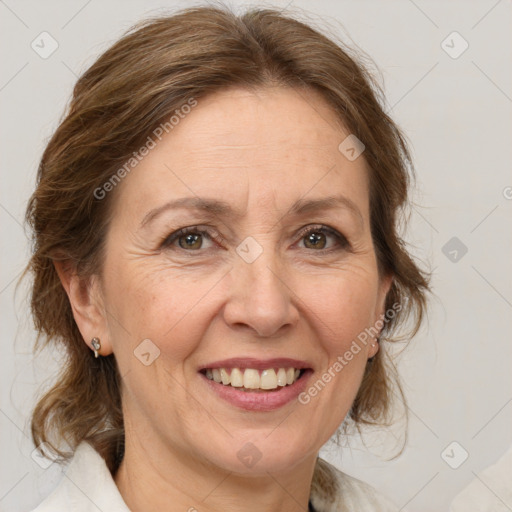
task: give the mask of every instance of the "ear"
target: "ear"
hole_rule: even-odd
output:
[[[96,337],[99,338],[101,345],[99,352],[102,356],[108,355],[112,353],[112,347],[108,329],[107,318],[103,296],[98,276],[92,276],[88,278],[79,277],[73,265],[68,261],[54,261],[54,266],[61,282],[68,296],[75,321],[87,346],[93,350],[91,343],[92,338]]]
[[[381,332],[385,324],[384,323],[386,303],[386,299],[393,282],[393,274],[387,274],[380,278],[377,303],[376,312],[373,324],[374,328]],[[373,339],[369,348],[368,355],[369,358],[375,356],[379,349],[378,335]]]

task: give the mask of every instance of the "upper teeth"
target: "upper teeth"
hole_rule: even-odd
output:
[[[251,389],[276,389],[279,385],[281,387],[292,384],[297,380],[300,374],[300,369],[291,368],[266,369],[262,371],[260,376],[259,370],[249,368],[244,370],[237,368],[228,369],[224,368],[206,369],[206,377],[216,382],[237,387]]]

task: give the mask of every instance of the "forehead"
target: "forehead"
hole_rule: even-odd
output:
[[[340,193],[350,198],[363,212],[368,209],[367,172],[364,157],[350,162],[337,148],[349,134],[329,106],[317,92],[285,88],[270,88],[254,92],[242,89],[228,89],[197,100],[197,105],[187,114],[182,116],[170,132],[162,137],[122,183],[118,202],[125,204],[129,201],[136,215],[144,217],[148,209],[185,196],[216,197],[232,204],[234,209],[250,208],[268,212],[268,208],[281,211],[302,197],[309,196],[316,198]]]

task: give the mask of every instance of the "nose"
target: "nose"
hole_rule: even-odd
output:
[[[252,330],[260,337],[269,337],[276,336],[295,325],[299,318],[299,313],[295,305],[294,294],[288,285],[285,273],[270,254],[272,250],[266,249],[253,263],[248,263],[241,258],[237,260],[231,272],[232,276],[232,284],[230,290],[230,296],[224,309],[224,318],[227,324],[233,328],[238,329],[244,328]]]

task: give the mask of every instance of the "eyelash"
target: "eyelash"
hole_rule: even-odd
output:
[[[316,252],[322,254],[329,253],[338,250],[351,250],[351,246],[346,237],[337,231],[327,226],[319,225],[314,226],[309,226],[300,231],[298,237],[300,241],[306,236],[312,233],[322,233],[331,236],[337,240],[338,247],[326,249],[311,249],[312,252]],[[211,240],[219,242],[221,241],[221,237],[217,237],[211,234],[207,229],[203,229],[199,226],[190,226],[176,231],[165,238],[161,244],[161,249],[170,249],[173,243],[181,237],[190,234],[198,234],[202,236],[206,236]],[[199,252],[202,250],[187,250],[177,246],[176,249],[180,249],[184,252],[191,253]]]

